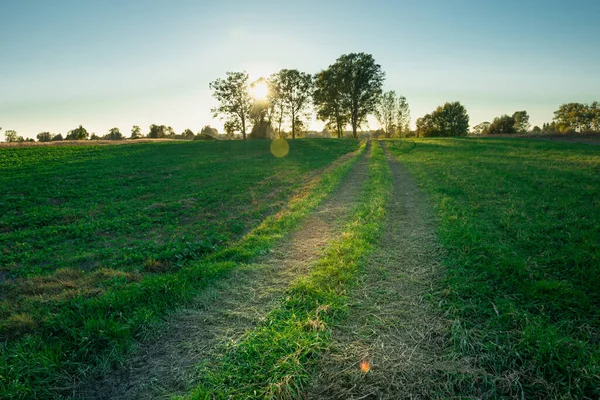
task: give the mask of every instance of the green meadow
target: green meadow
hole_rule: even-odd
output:
[[[367,159],[367,176],[338,238],[330,242],[263,319],[228,348],[216,365],[197,364],[200,375],[182,396],[188,398],[301,398],[318,372],[318,361],[331,345],[334,328],[342,326],[350,311],[349,298],[368,265],[365,260],[385,238],[386,204],[392,200],[392,173],[378,141],[369,146],[354,140],[306,139],[291,141],[289,154],[279,159],[271,154],[268,141],[159,142],[142,144],[0,148],[0,398],[67,398],[90,376],[105,376],[126,363],[140,343],[150,343],[164,327],[166,317],[235,270],[269,254],[289,237],[316,208],[341,186],[361,157]],[[449,391],[440,397],[481,398],[600,398],[600,146],[506,138],[432,138],[385,140],[390,153],[414,176],[435,216],[435,230],[442,250],[440,274],[425,299],[448,323],[444,358],[466,360],[471,369],[444,372]]]

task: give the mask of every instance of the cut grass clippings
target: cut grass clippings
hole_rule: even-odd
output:
[[[600,150],[597,146],[512,139],[489,139],[440,138],[436,139],[392,141],[388,146],[410,170],[432,198],[439,221],[439,238],[447,251],[445,280],[436,298],[454,321],[452,331],[455,355],[473,360],[487,375],[456,374],[452,377],[457,395],[484,398],[600,398],[600,204]]]
[[[369,175],[359,202],[342,237],[330,245],[323,256],[312,267],[309,275],[298,280],[287,292],[287,296],[280,306],[269,313],[264,322],[236,343],[232,343],[225,348],[223,357],[213,363],[208,362],[199,366],[201,381],[198,386],[187,398],[196,399],[300,398],[309,379],[311,370],[315,365],[320,353],[331,344],[331,326],[342,319],[347,312],[349,300],[347,291],[355,281],[360,265],[373,249],[373,245],[381,234],[384,221],[385,206],[391,195],[391,174],[379,143],[372,145]]]
[[[34,334],[28,334],[14,341],[5,341],[0,344],[0,398],[41,399],[45,398],[54,399],[69,395],[84,376],[105,371],[113,366],[124,362],[124,358],[135,346],[136,340],[144,340],[155,333],[162,323],[162,317],[168,312],[192,299],[199,290],[243,263],[247,263],[266,252],[287,234],[337,187],[364,150],[364,143],[360,150],[349,160],[335,166],[318,177],[293,199],[283,211],[267,218],[255,229],[228,248],[210,255],[200,260],[188,262],[183,268],[173,273],[149,275],[140,280],[132,279],[126,274],[116,273],[107,284],[111,289],[91,297],[80,295],[66,301],[37,327]],[[32,324],[26,315],[14,317],[12,322],[20,326]]]

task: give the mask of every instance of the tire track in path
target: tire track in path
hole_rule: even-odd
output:
[[[353,291],[348,319],[334,330],[332,350],[325,355],[307,397],[322,399],[361,399],[442,398],[453,392],[446,373],[458,371],[456,363],[446,358],[450,323],[424,299],[433,291],[433,282],[439,278],[441,271],[441,251],[437,243],[433,214],[426,198],[411,176],[382,143],[393,176],[393,196],[387,207],[384,234],[374,253],[367,260],[362,277]]]
[[[353,167],[337,189],[286,239],[281,242],[267,255],[253,264],[239,267],[228,276],[205,290],[193,303],[169,317],[167,327],[158,339],[141,347],[125,366],[96,381],[87,382],[73,398],[92,399],[151,399],[169,398],[175,394],[184,394],[192,388],[196,380],[196,367],[202,359],[218,359],[223,343],[239,340],[245,333],[257,326],[271,309],[280,301],[285,291],[294,280],[308,272],[311,264],[319,257],[329,242],[339,235],[359,196],[367,177],[370,146],[368,142],[366,152]]]

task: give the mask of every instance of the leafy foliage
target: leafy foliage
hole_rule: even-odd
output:
[[[85,128],[81,125],[79,125],[79,127],[69,131],[65,139],[66,140],[86,140],[89,138],[89,134]]]
[[[416,124],[418,134],[424,137],[433,136],[462,136],[468,134],[469,122],[469,117],[466,108],[459,102],[446,103],[444,106],[439,106],[434,112],[418,119]]]
[[[228,121],[233,121],[228,127],[235,127],[240,129],[244,140],[246,139],[247,125],[249,121],[252,108],[252,101],[250,93],[249,78],[247,72],[226,72],[226,79],[217,79],[208,85],[213,92],[213,96],[220,102],[219,106],[211,110],[216,118],[220,116]]]
[[[307,117],[313,89],[313,81],[311,75],[297,70],[282,69],[273,79],[277,88],[276,93],[279,100],[287,116],[291,122],[291,132],[293,140],[301,132],[298,128],[302,125],[303,118]]]
[[[379,64],[376,64],[372,55],[364,53],[350,53],[339,57],[336,61],[333,68],[339,75],[341,87],[341,101],[342,107],[349,116],[353,137],[357,138],[357,130],[366,120],[367,116],[375,111],[381,95],[383,82],[385,78],[385,74]]]
[[[600,132],[600,104],[596,101],[590,104],[570,103],[561,105],[555,113],[554,121],[556,122],[556,130],[560,132],[567,132],[571,131],[578,132],[587,132],[591,131]]]

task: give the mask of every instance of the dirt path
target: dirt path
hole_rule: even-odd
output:
[[[440,273],[440,250],[437,244],[431,210],[424,195],[406,170],[384,147],[393,176],[393,197],[388,206],[384,236],[367,263],[365,273],[354,292],[349,318],[345,323],[334,330],[334,344],[330,353],[325,356],[308,398],[359,399],[437,398],[445,397],[446,387],[445,371],[453,370],[457,367],[444,360],[449,324],[424,298],[432,290],[431,283]],[[360,367],[362,361],[364,370],[369,369],[367,373],[361,372]]]
[[[244,333],[256,326],[279,300],[291,282],[308,271],[310,264],[316,260],[326,245],[340,233],[344,222],[349,215],[367,177],[369,145],[366,152],[333,194],[307,218],[297,231],[286,241],[281,243],[268,256],[254,264],[238,268],[230,275],[202,293],[194,303],[170,317],[167,328],[158,340],[143,346],[125,367],[112,373],[100,381],[90,382],[74,397],[89,399],[150,399],[169,398],[175,394],[182,394],[192,389],[195,381],[195,366],[203,359],[217,358],[223,343],[241,338]]]

